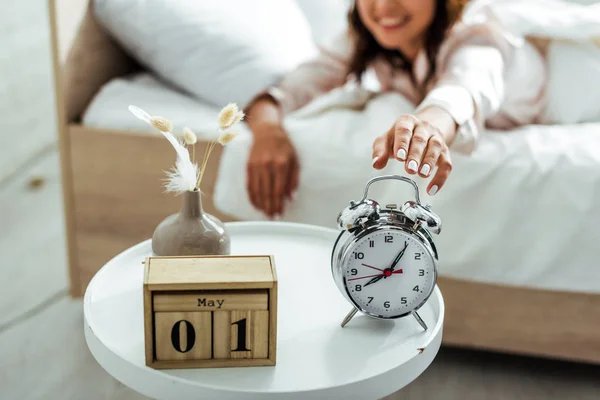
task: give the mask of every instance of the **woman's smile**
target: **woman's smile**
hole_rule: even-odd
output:
[[[408,59],[413,60],[418,52],[422,47],[437,10],[436,0],[356,0],[356,9],[361,22],[380,46],[386,49],[399,51]]]
[[[376,19],[377,24],[385,31],[387,32],[403,28],[405,26],[410,22],[411,18],[409,15],[406,15],[402,17],[384,17]]]

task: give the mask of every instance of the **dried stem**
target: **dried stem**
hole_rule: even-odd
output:
[[[209,158],[212,152],[212,151],[217,143],[216,141],[212,141],[206,146],[205,150],[204,155],[202,162],[202,164],[200,167],[200,171],[199,176],[196,187],[199,191],[201,185],[202,179],[208,163]]]

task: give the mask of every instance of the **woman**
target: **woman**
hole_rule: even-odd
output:
[[[442,188],[452,169],[450,146],[464,152],[472,151],[480,131],[485,125],[496,129],[507,129],[534,122],[541,111],[541,101],[545,80],[544,59],[530,43],[514,41],[492,22],[467,24],[460,21],[466,0],[356,0],[348,13],[349,31],[323,50],[316,59],[302,65],[276,85],[257,96],[246,109],[254,140],[248,163],[248,194],[253,205],[271,218],[283,213],[285,199],[291,198],[298,184],[299,164],[295,150],[282,125],[282,116],[305,105],[317,96],[340,86],[353,79],[359,82],[363,73],[371,68],[378,78],[382,91],[398,91],[417,106],[414,114],[399,116],[389,129],[373,142],[373,168],[383,169],[391,158],[405,163],[406,173],[431,178],[426,191],[432,196]]]

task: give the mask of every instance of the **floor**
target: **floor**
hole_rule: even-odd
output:
[[[131,400],[143,398],[110,377],[92,358],[84,342],[81,300],[71,299],[67,294],[66,258],[52,87],[46,1],[37,0],[29,2],[5,2],[0,18],[0,119],[4,128],[0,134],[0,236],[0,300],[0,399],[12,400],[47,399]],[[531,399],[600,399],[600,367],[447,348],[443,348],[431,367],[411,385],[386,399],[477,399],[496,400]]]

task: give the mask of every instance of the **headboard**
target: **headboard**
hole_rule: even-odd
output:
[[[57,107],[66,124],[78,121],[89,103],[102,86],[112,78],[124,75],[139,69],[138,64],[121,49],[101,27],[94,17],[92,0],[49,0],[50,25],[51,29],[57,94]]]

